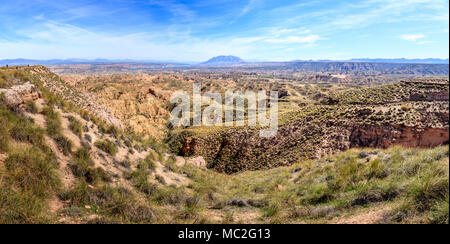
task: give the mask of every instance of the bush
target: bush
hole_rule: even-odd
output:
[[[20,142],[27,142],[37,146],[40,146],[44,144],[44,132],[43,130],[39,128],[35,128],[31,123],[23,119],[18,121],[10,131],[10,134],[13,139]]]
[[[65,137],[61,135],[57,135],[53,137],[58,147],[63,153],[65,155],[69,155],[72,151],[72,144],[70,140],[69,140]]]
[[[432,209],[431,223],[434,224],[449,224],[449,197],[448,195],[444,201],[440,201],[435,204]]]
[[[75,161],[76,160],[81,162],[85,162],[87,166],[88,165],[91,164],[91,160],[90,155],[88,150],[84,148],[79,148],[74,154]]]
[[[449,178],[444,178],[430,177],[425,176],[425,177],[420,179],[415,183],[410,186],[409,193],[413,198],[414,200],[416,211],[423,212],[431,209],[433,205],[438,201],[443,200],[449,195]]]
[[[46,117],[47,127],[47,133],[51,136],[60,135],[62,129],[60,115],[55,111],[54,111],[52,107],[51,107],[48,106],[43,109],[43,113]]]
[[[41,214],[42,210],[46,207],[45,201],[42,199],[34,195],[30,192],[16,191],[2,185],[0,185],[0,224],[38,224],[49,223],[49,220],[43,218]]]
[[[149,155],[143,160],[142,160],[139,162],[137,167],[140,169],[147,170],[147,169],[150,170],[154,171],[156,169],[156,165],[152,159],[153,157]]]
[[[6,79],[5,78],[7,77],[2,74],[2,76],[0,76],[0,88],[7,88],[9,85]]]
[[[120,188],[115,188],[107,186],[92,189],[88,187],[85,182],[82,181],[68,192],[64,192],[60,197],[64,200],[68,200],[70,199],[73,205],[83,207],[86,205],[92,206],[93,208],[98,210],[98,214],[107,215],[103,218],[114,217],[119,219],[118,223],[151,223],[155,217],[153,210],[144,205],[140,205],[128,191],[125,191]],[[116,222],[111,220],[107,222]]]
[[[119,130],[114,126],[109,126],[105,131],[106,133],[111,135],[115,137],[116,139],[119,135]]]
[[[26,111],[30,113],[34,114],[38,113],[38,110],[34,101],[27,101],[26,104]]]
[[[35,147],[28,149],[16,149],[5,161],[5,166],[8,172],[9,177],[8,181],[24,191],[29,191],[38,197],[47,196],[60,185],[57,173],[55,171],[57,163],[53,161],[52,157],[44,153],[39,149]]]
[[[156,202],[163,205],[167,204],[174,205],[184,204],[186,200],[189,197],[183,189],[179,188],[172,187],[168,187],[166,188],[162,188],[157,191],[154,198],[155,198]]]
[[[7,123],[4,119],[0,117],[0,152],[7,152],[9,147],[9,135],[8,131],[6,127]]]
[[[73,133],[79,137],[81,137],[83,132],[83,124],[72,116],[71,116],[68,118],[70,123],[69,126],[69,127]]]
[[[148,182],[148,175],[149,175],[146,171],[141,169],[138,169],[132,173],[131,176],[132,181],[134,186],[140,191],[148,195],[152,195],[156,194],[159,190],[156,185],[152,184]]]
[[[90,157],[88,149],[83,148],[79,148],[74,154],[74,164],[70,165],[73,174],[78,177],[82,177],[86,182],[93,184],[97,183],[100,179],[106,182],[110,182],[112,181],[111,177],[104,169],[100,168],[94,168],[92,167],[94,164]]]
[[[98,148],[107,153],[113,156],[118,152],[118,149],[116,145],[112,142],[106,139],[104,140],[100,140],[96,141],[94,145]]]

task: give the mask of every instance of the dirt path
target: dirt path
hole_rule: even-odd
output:
[[[178,187],[185,186],[189,185],[189,180],[183,176],[179,174],[177,174],[168,170],[159,162],[155,162],[156,167],[155,169],[155,173],[154,177],[157,175],[161,176],[164,180],[166,185],[170,186],[171,185]],[[155,178],[154,181],[157,182],[159,181]]]
[[[359,209],[354,215],[339,217],[332,220],[331,223],[336,224],[375,224],[380,222],[383,218],[385,214],[386,213],[392,209],[392,208],[393,207],[388,204],[382,204],[369,208]]]
[[[4,162],[8,156],[9,155],[0,153],[0,170],[3,166],[4,168]]]
[[[50,199],[49,204],[49,211],[51,214],[55,214],[60,210],[62,209],[64,205],[63,204],[60,199],[56,196],[54,196]]]
[[[209,209],[202,212],[201,211],[201,216],[203,216],[213,223],[215,223],[222,224],[220,223],[231,221],[231,223],[239,223],[252,224],[256,224],[260,222],[261,216],[260,212],[258,210],[250,209],[234,209],[227,211],[230,215],[230,219],[227,220],[226,211]]]
[[[46,123],[45,116],[41,114],[36,114],[26,113],[26,116],[32,118],[34,121],[35,125],[36,125],[41,128],[46,128]]]
[[[68,189],[73,185],[75,180],[73,175],[69,168],[68,169],[68,165],[70,162],[70,157],[66,156],[60,151],[55,143],[51,138],[46,135],[45,137],[45,141],[55,155],[59,164],[60,170],[61,178],[64,188]]]

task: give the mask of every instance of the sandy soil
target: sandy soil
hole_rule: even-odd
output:
[[[332,220],[331,223],[336,224],[375,224],[380,222],[385,214],[393,208],[387,204],[380,204],[382,205],[377,205],[373,207],[367,208],[359,209],[357,213],[353,215],[339,217]]]

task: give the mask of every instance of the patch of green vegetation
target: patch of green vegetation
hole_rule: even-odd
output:
[[[61,134],[62,128],[60,115],[54,110],[52,106],[47,106],[45,107],[44,107],[42,112],[46,117],[46,126],[47,132],[50,136],[57,135]]]
[[[95,168],[93,162],[90,157],[90,152],[84,148],[79,148],[73,155],[74,162],[70,165],[73,174],[78,177],[90,184],[96,184],[102,181],[105,182],[112,182],[110,174],[103,169],[99,167]]]
[[[9,150],[9,134],[7,130],[3,125],[4,125],[4,123],[0,118],[0,152],[5,152]]]
[[[360,89],[360,88],[343,91],[334,92],[324,98],[321,102],[324,104],[350,104],[371,105],[401,102],[422,100],[426,101],[426,94],[435,92],[448,91],[448,79],[447,84],[416,80],[417,81],[402,81],[397,83],[386,85],[368,87]]]
[[[75,206],[84,208],[89,205],[91,212],[101,216],[100,218],[95,220],[96,223],[151,223],[155,222],[157,216],[152,208],[146,205],[138,203],[138,202],[133,194],[124,188],[106,186],[95,188],[90,188],[84,181],[80,181],[73,189],[62,193],[60,196],[63,200],[70,200],[71,206]]]
[[[0,183],[0,223],[39,223],[50,222],[41,214],[47,207],[47,202],[50,196],[59,190],[60,182],[56,171],[57,165],[52,156],[35,147],[25,147],[23,148],[16,148],[8,157],[5,161],[5,172],[0,172],[2,179]]]
[[[81,137],[83,132],[83,124],[78,120],[74,117],[73,116],[69,116],[68,118],[69,122],[70,122],[69,127],[73,133],[79,137]]]
[[[267,170],[244,172],[233,175],[226,175],[202,171],[195,167],[187,166],[183,169],[192,181],[189,188],[201,196],[204,201],[208,202],[214,206],[221,202],[227,202],[231,199],[241,199],[251,206],[255,205],[260,210],[261,216],[267,218],[264,222],[286,223],[303,222],[325,222],[337,216],[339,212],[348,213],[360,208],[370,208],[384,203],[394,208],[389,212],[390,217],[379,221],[391,223],[395,222],[408,223],[424,222],[429,223],[445,223],[448,219],[449,174],[448,165],[449,146],[442,146],[434,149],[410,149],[395,147],[385,150],[363,149],[354,149],[318,160],[306,160],[289,167],[283,167]],[[255,204],[255,202],[265,202],[269,204]],[[304,208],[301,214],[299,208]]]
[[[30,147],[32,148],[17,149],[12,153],[9,156],[5,161],[5,168],[7,169],[9,180],[15,183],[15,186],[25,191],[30,191],[35,195],[42,197],[43,196],[50,196],[48,195],[59,186],[59,180],[55,171],[57,164],[49,155],[45,154],[38,148]]]
[[[62,135],[62,131],[61,118],[58,112],[55,111],[52,106],[48,106],[43,109],[43,113],[46,117],[46,126],[47,134],[54,139],[54,140],[58,147],[64,154],[65,155],[69,155],[72,151],[72,142]]]
[[[95,146],[101,150],[113,156],[118,152],[118,149],[116,145],[112,142],[106,139],[102,140],[99,140],[94,143]]]
[[[35,102],[33,101],[28,101],[25,103],[26,107],[26,111],[30,113],[34,114],[38,113],[38,110]]]
[[[12,139],[18,142],[31,144],[41,149],[46,152],[50,152],[48,148],[44,142],[44,130],[35,126],[32,121],[28,118],[21,115],[16,114],[9,109],[4,105],[0,103],[0,119],[1,127],[0,132],[1,136],[0,143],[0,151],[8,152],[8,145],[10,144],[10,140]]]
[[[31,122],[25,119],[20,119],[22,120],[18,120],[10,130],[10,134],[13,139],[19,142],[26,142],[35,145],[43,145],[44,143],[44,130],[40,128],[36,128]]]

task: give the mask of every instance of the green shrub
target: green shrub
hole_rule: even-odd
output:
[[[83,132],[83,124],[75,118],[72,116],[71,116],[68,118],[70,123],[69,126],[69,127],[73,133],[79,137],[81,137]]]
[[[105,131],[106,133],[111,135],[115,137],[116,138],[118,137],[120,133],[118,129],[114,126],[108,126]]]
[[[44,132],[42,129],[34,127],[31,123],[23,119],[21,119],[11,128],[10,133],[11,137],[15,140],[21,142],[27,142],[37,146],[40,146],[44,144]]]
[[[445,200],[436,202],[436,204],[432,207],[431,220],[430,222],[433,224],[449,224],[449,196],[447,196]]]
[[[17,149],[12,153],[9,156],[5,161],[5,166],[8,173],[8,182],[24,191],[29,191],[38,197],[47,196],[60,185],[58,176],[55,170],[57,164],[50,155],[45,154],[39,149],[35,147],[27,149]]]
[[[52,136],[52,137],[56,135],[60,135],[61,133],[62,128],[60,115],[52,108],[53,107],[48,106],[43,109],[43,113],[46,117],[47,127],[47,131],[48,135]]]
[[[149,173],[144,169],[142,169],[138,168],[138,169],[134,171],[131,175],[131,179],[134,186],[140,191],[148,195],[154,195],[157,191],[158,193],[158,189],[155,185],[148,182],[148,177]]]
[[[152,171],[156,169],[156,165],[154,161],[152,156],[150,155],[149,155],[143,160],[139,161],[137,166],[139,169],[146,170],[152,170]]]
[[[56,135],[55,137],[54,135],[54,140],[56,143],[58,147],[64,155],[69,155],[72,151],[72,142],[65,137],[61,135]]]
[[[3,73],[0,77],[0,88],[7,88],[9,85],[6,79],[7,78]]]
[[[0,224],[40,224],[49,223],[50,221],[41,216],[41,212],[45,209],[46,205],[46,201],[29,191],[16,191],[6,186],[0,185]]]
[[[90,151],[85,148],[79,148],[74,154],[74,159],[81,162],[85,162],[87,166],[88,165],[92,163],[90,163],[91,160],[89,152]]]
[[[38,113],[38,110],[36,105],[34,101],[27,101],[26,104],[26,111],[30,113],[34,114]]]
[[[413,197],[415,205],[416,211],[423,212],[431,209],[433,205],[438,201],[443,200],[449,195],[449,180],[447,174],[447,178],[434,176],[426,175],[419,179],[415,182],[409,187],[409,194]]]
[[[112,142],[106,139],[104,140],[100,140],[96,141],[94,145],[98,148],[107,153],[113,156],[118,152],[118,149],[116,145]]]
[[[70,169],[71,168],[74,175],[78,177],[82,177],[86,182],[93,184],[97,183],[100,179],[105,182],[111,182],[112,180],[110,175],[103,169],[99,167],[97,168],[93,168],[94,164],[90,157],[88,150],[84,148],[80,148],[73,154],[74,158],[74,164],[70,165]]]
[[[9,148],[9,133],[6,126],[7,126],[7,122],[5,118],[4,120],[3,117],[0,117],[0,152],[7,152]]]
[[[147,206],[138,204],[133,195],[129,192],[120,188],[115,188],[108,186],[104,186],[100,188],[89,188],[85,182],[83,180],[72,189],[61,194],[61,198],[64,200],[71,200],[72,205],[82,207],[88,205],[95,209],[97,214],[101,215],[105,218],[117,218],[118,221],[114,221],[112,222],[127,223],[151,223],[154,221],[155,215],[154,211]]]
[[[182,188],[171,187],[168,187],[164,188],[160,188],[156,193],[154,196],[155,201],[160,204],[163,205],[169,204],[172,205],[177,205],[184,204],[186,200],[189,196],[186,193]]]

